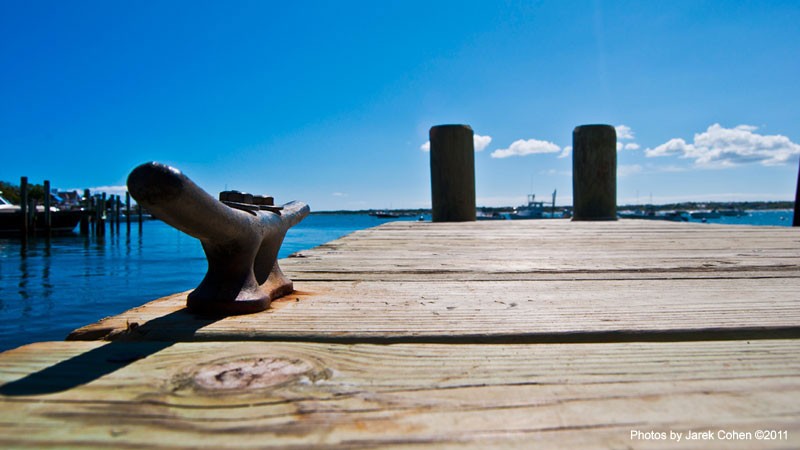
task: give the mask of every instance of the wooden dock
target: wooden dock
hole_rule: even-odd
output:
[[[169,447],[214,448],[410,448],[800,448],[800,229],[792,228],[725,226],[646,221],[584,222],[541,220],[434,223],[395,222],[359,232],[281,261],[281,267],[295,282],[295,293],[277,301],[264,313],[216,320],[196,318],[184,310],[185,292],[164,298],[72,332],[68,341],[29,345],[0,354],[0,447],[111,448]]]

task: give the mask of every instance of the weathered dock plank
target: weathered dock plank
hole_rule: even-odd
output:
[[[77,330],[69,337],[74,340],[98,339],[206,341],[211,340],[318,340],[347,342],[504,341],[535,342],[614,339],[625,333],[644,340],[643,332],[656,334],[655,339],[697,338],[698,333],[729,331],[748,338],[746,331],[774,332],[800,336],[800,278],[772,279],[732,279],[547,281],[455,282],[420,283],[410,282],[305,282],[297,285],[304,290],[276,302],[264,313],[213,320],[199,318],[185,311],[185,293],[165,298]]]
[[[72,332],[71,339],[95,342],[42,343],[0,354],[0,447],[69,448],[152,447],[406,448],[416,446],[451,448],[798,448],[800,443],[800,251],[798,229],[699,225],[638,221],[578,223],[552,220],[448,224],[393,223],[359,232],[282,261],[280,266],[294,279],[296,291],[261,313],[215,320],[197,317],[184,310],[186,293],[172,295]],[[688,432],[711,431],[715,440],[685,440]],[[666,433],[664,439],[631,438],[636,431]],[[756,440],[758,430],[779,431],[778,440]],[[732,441],[724,432],[743,432]],[[669,433],[683,433],[680,442]]]
[[[425,224],[398,222],[359,232],[300,254],[283,262],[281,267],[299,280],[373,280],[508,279],[548,279],[599,278],[603,279],[705,277],[800,276],[800,235],[792,228],[725,226],[632,220],[600,223],[572,222],[564,220],[542,221],[494,221],[465,224]]]
[[[0,355],[0,446],[7,448],[129,448],[138,447],[169,448],[358,448],[426,446],[446,448],[453,446],[527,448],[534,444],[541,447],[576,448],[797,448],[800,444],[800,351],[795,340],[698,342],[510,345],[477,345],[403,344],[391,345],[257,342],[175,343],[71,342],[33,344]],[[786,430],[784,440],[673,441],[631,439],[631,432],[735,431],[752,434],[761,429]]]
[[[295,281],[296,293],[278,301],[266,312],[214,321],[200,319],[182,311],[186,293],[161,299],[75,331],[70,339],[217,340],[317,340],[350,342],[503,341],[536,342],[697,339],[700,332],[707,338],[800,337],[800,234],[790,228],[718,226],[629,220],[616,223],[575,223],[553,220],[430,224],[396,222],[354,234],[282,261],[281,266]]]

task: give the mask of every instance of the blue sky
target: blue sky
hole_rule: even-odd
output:
[[[429,153],[423,150],[431,125],[462,122],[470,125],[486,147],[475,155],[478,205],[517,205],[531,192],[545,198],[558,188],[560,205],[571,203],[571,132],[578,124],[605,123],[620,127],[618,203],[700,200],[792,200],[796,184],[800,144],[800,2],[588,1],[500,2],[484,1],[174,2],[46,2],[6,0],[0,3],[0,180],[16,181],[25,174],[35,183],[47,178],[60,188],[122,186],[129,171],[139,163],[156,160],[177,166],[211,193],[227,188],[274,195],[278,201],[305,200],[316,210],[430,207]]]

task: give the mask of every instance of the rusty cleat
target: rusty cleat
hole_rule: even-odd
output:
[[[137,167],[128,175],[127,186],[132,197],[155,216],[172,226],[200,240],[208,260],[208,270],[202,282],[188,295],[187,306],[190,311],[206,315],[231,315],[255,313],[267,309],[271,301],[292,292],[294,283],[282,273],[277,261],[277,256],[286,232],[309,214],[310,210],[306,203],[294,201],[279,207],[274,206],[271,197],[253,196],[233,191],[220,193],[220,200],[215,199],[175,168],[152,161]]]

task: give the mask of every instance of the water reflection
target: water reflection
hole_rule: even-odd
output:
[[[0,237],[0,351],[35,341],[62,340],[74,329],[110,315],[116,314],[154,299],[192,288],[198,283],[205,271],[205,261],[199,241],[184,235],[160,222],[144,222],[141,227],[125,227],[117,230],[115,225],[106,236],[79,235],[30,236],[26,244],[18,237]],[[144,239],[144,228],[147,228],[148,238]]]
[[[28,291],[28,278],[29,280],[27,251],[21,253],[19,268],[20,275],[18,285],[18,292],[21,298],[26,301],[30,298]]]
[[[44,238],[45,239],[44,244],[44,255],[48,258],[51,254],[51,237],[48,233]]]
[[[42,277],[43,297],[47,299],[51,297],[53,286],[50,278],[51,268],[51,260],[50,255],[48,252],[42,260]]]

